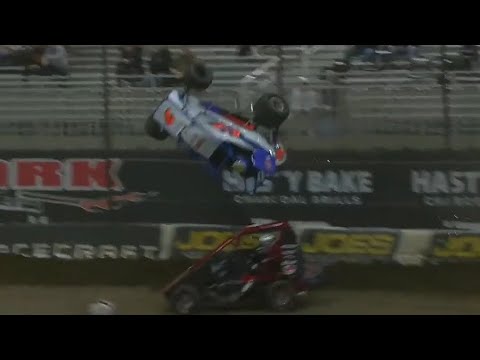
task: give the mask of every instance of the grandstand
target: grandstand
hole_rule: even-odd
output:
[[[341,76],[324,76],[335,61],[343,58],[348,45],[282,46],[281,55],[276,46],[259,46],[252,56],[238,57],[236,45],[186,45],[213,69],[215,76],[214,83],[204,96],[224,106],[240,111],[248,111],[252,102],[263,91],[281,89],[292,105],[294,113],[284,128],[285,141],[290,148],[365,148],[373,146],[388,147],[445,147],[445,104],[442,98],[442,87],[438,82],[439,69],[399,70],[352,70]],[[114,148],[174,148],[172,143],[159,144],[146,139],[143,133],[143,120],[169,90],[165,88],[120,86],[116,80],[115,71],[120,55],[118,45],[70,45],[68,49],[71,74],[67,79],[30,76],[27,82],[21,74],[0,74],[0,140],[5,148],[65,149],[70,148],[102,149],[105,145],[106,130]],[[454,125],[454,146],[478,146],[476,140],[480,128],[478,84],[469,80],[476,80],[479,76],[471,72],[450,72],[451,83],[449,87],[450,114]],[[439,56],[439,45],[421,45],[422,56],[433,59]],[[148,64],[151,53],[160,45],[144,46],[144,65]],[[447,54],[457,54],[461,45],[447,45]],[[172,52],[180,52],[181,45],[168,45]],[[307,101],[307,111],[302,111]]]

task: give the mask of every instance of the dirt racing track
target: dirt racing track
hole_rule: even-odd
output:
[[[57,262],[6,257],[0,264],[0,314],[85,314],[88,303],[98,299],[111,300],[117,306],[119,314],[169,314],[168,308],[159,292],[159,288],[186,266],[181,264],[128,261]],[[330,283],[320,290],[313,292],[304,308],[296,312],[302,314],[480,314],[480,284],[477,280],[480,274],[480,265],[449,265],[412,268],[399,266],[343,265],[329,269],[327,273]],[[232,314],[261,314],[261,311],[236,311]]]
[[[76,314],[80,315],[86,313],[86,304],[97,298],[105,298],[111,300],[117,305],[119,314],[150,315],[169,314],[166,305],[150,288],[140,287],[40,287],[5,286],[0,289],[0,314]],[[359,314],[480,314],[480,295],[454,295],[398,292],[394,291],[328,290],[314,293],[309,300],[310,304],[296,313],[303,314],[324,314],[328,315]],[[261,311],[244,311],[242,312],[232,312],[232,314],[261,314]]]

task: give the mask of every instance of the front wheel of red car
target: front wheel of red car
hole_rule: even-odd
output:
[[[270,285],[267,289],[267,299],[269,307],[273,310],[277,312],[285,312],[290,311],[294,309],[296,305],[296,296],[295,291],[290,282],[282,280],[283,281],[278,281]]]
[[[172,309],[176,314],[183,315],[187,315],[195,313],[198,308],[199,298],[197,290],[193,286],[186,285],[178,287],[171,296],[169,300]]]

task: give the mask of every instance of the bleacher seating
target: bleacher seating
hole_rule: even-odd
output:
[[[346,45],[283,46],[282,61],[278,58],[275,47],[259,46],[252,56],[239,57],[235,45],[186,45],[214,70],[215,78],[213,85],[203,96],[233,110],[250,111],[252,101],[262,92],[269,89],[277,91],[277,77],[280,67],[284,94],[291,103],[294,111],[291,119],[285,123],[283,135],[288,146],[297,148],[332,147],[411,146],[431,147],[443,145],[445,123],[441,89],[437,82],[438,71],[418,70],[351,71],[339,78],[322,76],[332,63],[345,55]],[[115,148],[174,148],[172,142],[158,143],[146,139],[143,132],[144,120],[169,89],[119,86],[115,78],[115,71],[120,55],[118,45],[70,45],[68,49],[71,74],[68,79],[31,77],[26,81],[18,74],[0,74],[0,140],[4,148],[51,148],[64,149],[77,147],[102,149],[108,135]],[[479,79],[478,74],[451,73],[450,113],[456,125],[461,125],[456,134],[463,137],[457,141],[462,145],[478,145],[472,135],[480,133],[479,89],[472,79]],[[421,55],[433,58],[439,55],[439,45],[421,45]],[[144,64],[147,69],[150,55],[160,44],[144,47]],[[297,101],[307,99],[312,106],[308,112],[298,112]],[[452,54],[459,52],[460,45],[449,45],[446,52]],[[181,51],[181,45],[168,45],[174,53]],[[107,127],[111,133],[104,133]]]

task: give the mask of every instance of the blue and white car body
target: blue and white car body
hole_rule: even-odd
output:
[[[275,140],[268,141],[266,137],[260,134],[254,126],[237,119],[227,111],[216,106],[211,103],[202,102],[197,98],[180,90],[172,90],[168,96],[157,108],[152,116],[162,133],[176,139],[177,143],[188,150],[192,157],[206,160],[217,175],[221,175],[222,171],[234,171],[241,174],[246,182],[246,191],[253,193],[265,178],[274,176],[278,168],[285,160],[283,147]],[[278,156],[280,150],[282,157]]]

